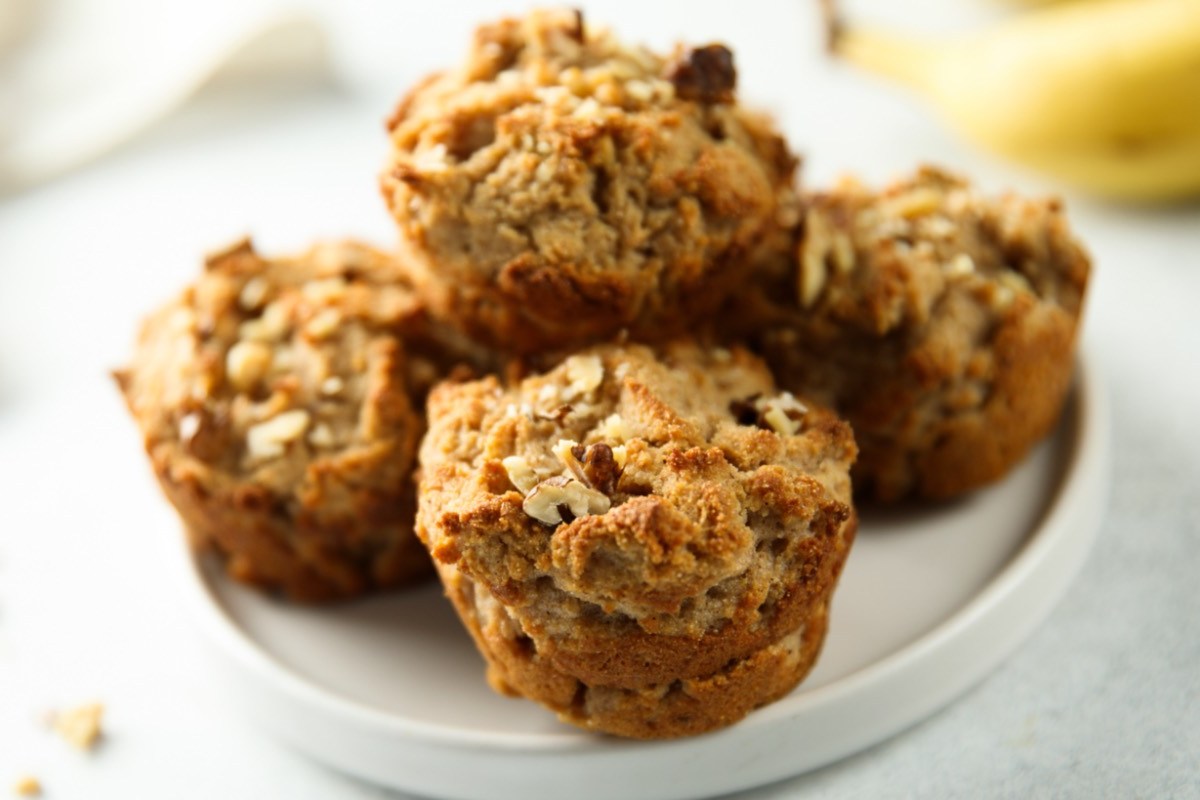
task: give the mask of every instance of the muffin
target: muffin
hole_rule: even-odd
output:
[[[405,284],[393,260],[365,246],[348,242],[319,245],[297,258],[263,259],[246,240],[208,259],[202,276],[144,322],[130,366],[115,373],[162,489],[179,512],[195,547],[216,549],[233,577],[302,601],[332,601],[430,576],[430,560],[412,530],[416,496],[412,473],[423,425],[423,391],[452,368],[453,340],[442,337]]]
[[[585,24],[579,11],[536,11],[522,19],[508,19],[479,28],[464,64],[421,81],[401,102],[389,122],[391,154],[381,179],[382,192],[399,226],[406,260],[414,265],[417,283],[436,311],[475,337],[521,353],[591,344],[626,328],[638,339],[661,339],[711,311],[722,299],[765,230],[795,208],[792,184],[796,161],[768,120],[737,105],[733,55],[722,45],[678,49],[668,57],[621,44],[606,30]]]
[[[810,669],[823,642],[830,598],[857,528],[848,473],[856,452],[850,429],[830,412],[778,390],[763,363],[743,350],[708,350],[677,342],[657,352],[638,345],[605,345],[572,355],[555,368],[506,386],[497,378],[436,386],[428,401],[429,431],[422,445],[417,533],[430,550],[449,596],[487,663],[489,683],[500,692],[526,696],[583,728],[634,738],[673,738],[725,726],[790,691]]]
[[[1059,200],[980,196],[962,179],[931,167],[876,192],[848,179],[833,190],[806,198],[803,224],[795,238],[763,263],[749,289],[740,293],[721,318],[728,338],[752,341],[768,361],[783,388],[808,393],[835,408],[851,425],[861,451],[853,473],[856,494],[886,502],[911,497],[940,500],[956,497],[1001,478],[1056,425],[1072,375],[1076,334],[1090,269],[1089,257],[1071,234]]]

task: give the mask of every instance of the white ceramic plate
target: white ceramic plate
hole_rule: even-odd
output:
[[[703,797],[744,789],[807,771],[867,747],[926,717],[982,678],[1036,626],[1063,592],[1085,557],[1106,504],[1109,466],[1109,423],[1099,376],[1089,361],[1081,370],[1059,431],[1003,483],[948,507],[866,515],[834,601],[829,635],[816,669],[795,692],[730,728],[700,737],[666,742],[633,742],[592,735],[570,728],[533,703],[496,696],[484,685],[482,661],[436,586],[332,609],[299,608],[279,603],[229,582],[212,564],[181,557],[189,603],[216,648],[217,663],[237,701],[268,729],[303,753],[356,776],[395,788],[439,797],[490,800],[570,797],[574,800],[620,796],[632,800]]]

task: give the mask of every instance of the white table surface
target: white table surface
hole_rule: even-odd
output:
[[[387,244],[394,235],[374,182],[385,148],[381,120],[400,91],[430,67],[459,57],[472,21],[507,10],[497,3],[389,4],[379,1],[314,6],[332,32],[338,79],[218,86],[101,161],[45,185],[0,197],[0,738],[0,797],[21,774],[37,775],[52,798],[361,798],[402,796],[335,774],[274,743],[227,703],[205,667],[203,648],[163,567],[179,529],[158,493],[107,371],[128,357],[137,319],[195,275],[203,252],[247,232],[268,252],[283,253],[321,237],[352,235]],[[1070,216],[1097,261],[1084,338],[1109,377],[1115,420],[1115,471],[1109,510],[1091,556],[1057,608],[1015,655],[954,705],[889,741],[825,769],[738,797],[1200,797],[1200,266],[1200,205],[1142,210],[1098,203],[1066,193]],[[773,110],[805,160],[805,183],[817,187],[850,168],[876,181],[930,159],[968,172],[990,189],[1048,190],[1048,183],[959,143],[907,95],[823,60],[808,2],[587,3],[588,16],[614,23],[628,38],[663,45],[677,38],[727,40],[736,50],[744,96]],[[106,737],[95,753],[80,755],[44,730],[43,712],[95,699],[107,704]],[[963,3],[925,1],[909,6],[911,25],[943,26],[938,9]]]

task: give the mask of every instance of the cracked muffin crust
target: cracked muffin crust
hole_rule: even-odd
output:
[[[436,387],[429,399],[429,431],[421,446],[421,481],[417,533],[430,549],[448,594],[488,664],[488,679],[498,691],[526,696],[554,710],[562,719],[590,729],[637,738],[679,737],[727,725],[791,690],[810,669],[824,637],[827,605],[856,529],[848,472],[856,450],[849,428],[830,412],[778,391],[764,364],[743,350],[710,350],[679,342],[655,352],[641,346],[606,345],[574,354],[553,369],[506,386],[497,377]]]
[[[232,576],[306,602],[338,599],[415,580],[431,572],[428,556],[412,532],[416,491],[411,474],[424,425],[421,413],[424,392],[454,363],[452,342],[438,333],[388,257],[365,246],[346,242],[319,245],[297,258],[266,260],[245,240],[208,259],[203,274],[178,297],[145,320],[130,367],[115,373],[163,491],[182,516],[194,546],[218,550]]]
[[[1069,231],[1060,201],[1027,199],[1008,194],[993,199],[978,195],[963,179],[927,166],[912,177],[875,192],[849,179],[830,192],[807,197],[804,221],[794,248],[763,264],[751,289],[741,293],[723,316],[727,336],[754,341],[784,388],[807,392],[838,410],[851,424],[861,451],[854,469],[855,492],[889,502],[911,495],[932,499],[949,499],[1001,478],[1052,430],[1061,410],[1072,372],[1076,331],[1090,270],[1089,257]]]
[[[621,44],[606,30],[585,24],[578,11],[536,11],[522,19],[508,19],[479,28],[464,64],[419,83],[397,108],[389,124],[392,152],[381,179],[382,191],[399,226],[406,257],[435,309],[472,335],[520,353],[594,343],[627,328],[639,339],[662,339],[712,310],[741,271],[737,269],[784,207],[794,211],[792,183],[796,161],[769,121],[735,104],[736,75],[731,53],[721,45],[678,49],[669,57]]]

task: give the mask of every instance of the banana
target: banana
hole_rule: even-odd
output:
[[[1152,201],[1177,199],[1200,194],[1200,0],[1101,0],[1044,7],[1021,14],[990,30],[950,39],[924,41],[880,30],[848,26],[830,15],[830,46],[834,53],[868,70],[901,81],[925,96],[959,132],[992,152],[1040,170],[1086,190],[1113,198]]]

